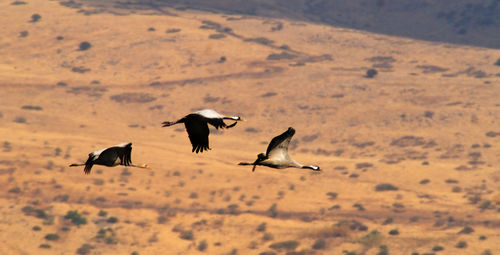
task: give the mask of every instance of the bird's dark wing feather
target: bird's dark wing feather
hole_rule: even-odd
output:
[[[190,140],[193,147],[191,152],[202,152],[209,149],[209,140],[208,138],[209,134],[209,130],[207,122],[200,116],[195,116],[188,118],[185,122],[185,126]]]
[[[266,156],[270,156],[272,150],[276,148],[280,148],[286,151],[288,151],[288,147],[291,140],[295,132],[295,131],[291,126],[288,130],[281,134],[273,138],[269,144],[267,149],[266,152]]]
[[[101,152],[97,159],[93,162],[96,164],[108,166],[114,166],[117,159],[119,156],[123,163],[123,161],[121,155],[123,155],[124,148],[122,147],[110,147]]]
[[[125,147],[121,147],[119,148],[123,148],[122,153],[118,153],[120,154],[121,164],[127,166],[128,166],[132,163],[131,159],[132,143],[128,143]]]
[[[222,128],[224,128],[228,126],[224,123],[223,119],[219,118],[206,118],[206,121],[217,129]]]
[[[92,154],[89,154],[89,157],[85,164],[84,171],[85,174],[89,174],[94,163],[93,161],[93,157]]]

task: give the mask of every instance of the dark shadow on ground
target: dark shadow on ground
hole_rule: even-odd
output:
[[[265,1],[249,0],[122,0],[71,0],[60,2],[64,5],[77,8],[96,7],[103,9],[111,8],[122,11],[152,10],[165,14],[172,14],[167,8],[173,8],[179,11],[191,9],[207,11],[224,14],[248,15],[273,18],[285,18],[293,20],[313,22],[383,34],[436,42],[441,42],[491,48],[500,49],[500,0],[442,0],[438,1],[424,0],[362,0],[356,1],[334,0],[269,0]]]

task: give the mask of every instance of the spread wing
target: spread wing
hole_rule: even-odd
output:
[[[268,146],[266,153],[267,157],[270,158],[282,158],[284,159],[289,157],[288,154],[288,147],[291,140],[295,132],[294,128],[289,127],[288,130],[281,134],[273,138]]]
[[[90,174],[91,170],[92,167],[94,163],[93,160],[94,157],[92,153],[88,155],[90,156],[89,157],[85,164],[84,171],[85,174]]]
[[[189,119],[185,122],[185,126],[191,143],[193,147],[191,152],[202,152],[209,149],[209,141],[208,137],[209,135],[209,131],[208,124],[203,120],[196,118],[192,118],[194,119]]]
[[[121,153],[119,152],[120,155],[119,155],[121,162],[122,165],[128,166],[132,163],[131,159],[132,143],[129,143],[124,146],[125,147],[119,147],[122,148]]]

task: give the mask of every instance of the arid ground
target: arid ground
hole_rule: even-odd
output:
[[[1,1],[0,6],[0,254],[355,254],[499,254],[500,245],[500,50],[496,49],[415,40],[284,18],[272,18],[156,6],[152,9],[132,2],[106,2],[100,5],[87,1]],[[161,128],[161,121],[174,120],[201,108],[211,108],[228,115],[239,115],[247,120],[226,131],[212,130],[210,138],[211,151],[200,154],[191,153],[191,146],[183,126]],[[299,163],[320,165],[322,172],[291,168],[283,170],[237,166],[239,161],[253,161],[271,139],[291,126],[297,130],[289,152]],[[94,166],[90,175],[85,175],[82,168],[68,168],[69,163],[84,162],[91,151],[128,141],[133,142],[132,162],[149,164],[151,169]]]

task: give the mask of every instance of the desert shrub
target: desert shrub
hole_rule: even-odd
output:
[[[274,235],[270,233],[264,233],[263,237],[262,238],[263,241],[269,241],[274,240]]]
[[[226,36],[225,34],[217,33],[218,34],[213,34],[209,35],[209,39],[221,39],[226,37]]]
[[[269,45],[273,43],[274,41],[271,40],[267,38],[263,37],[256,37],[258,38],[253,38],[245,39],[245,41],[249,42],[253,42],[264,45]]]
[[[66,219],[70,219],[73,224],[78,225],[82,225],[87,224],[87,222],[86,218],[85,218],[75,210],[76,211],[68,211],[66,215],[63,217]]]
[[[139,253],[140,252],[134,251],[129,255],[139,255]]]
[[[385,221],[380,224],[385,225],[387,225],[392,223],[393,222],[393,218],[392,217],[388,217],[384,220]]]
[[[475,231],[474,230],[473,228],[469,226],[465,226],[463,229],[458,232],[458,234],[469,234]]]
[[[384,236],[379,232],[375,230],[373,230],[368,234],[360,238],[358,241],[360,243],[367,247],[371,247],[376,246],[380,244],[384,238]]]
[[[445,249],[441,246],[437,245],[438,246],[434,246],[432,249],[432,251],[436,251],[434,252],[438,251],[441,251]]]
[[[275,203],[274,202],[268,210],[270,214],[270,216],[274,218],[277,217],[278,213],[277,208],[277,204]]]
[[[324,249],[326,247],[326,243],[325,239],[317,239],[313,245],[312,246],[313,249],[318,250]]]
[[[21,191],[21,188],[17,187],[15,187],[8,190],[9,193],[14,193],[16,194],[21,193],[22,189]]]
[[[490,200],[486,200],[484,201],[480,204],[478,208],[482,210],[490,209],[494,207],[492,207],[492,202]]]
[[[479,235],[479,240],[483,241],[487,239],[487,237],[483,235],[481,235],[480,237]]]
[[[119,221],[117,217],[109,217],[107,220],[108,223],[112,223],[113,224],[118,222]]]
[[[182,230],[180,233],[180,238],[186,240],[192,240],[194,239],[194,235],[192,230]]]
[[[10,4],[12,5],[26,5],[27,3],[23,1],[15,1]]]
[[[267,225],[264,221],[263,223],[259,224],[256,230],[259,232],[263,232],[266,231],[267,227]]]
[[[34,231],[40,231],[41,229],[41,227],[37,226],[35,226],[31,229]]]
[[[67,83],[65,82],[60,81],[56,83],[56,86],[65,87],[67,86]]]
[[[25,105],[21,107],[21,109],[28,110],[37,110],[39,111],[44,109],[40,106],[26,105]]]
[[[168,29],[167,28],[166,33],[177,33],[181,31],[182,30],[177,28],[171,28],[173,29]]]
[[[218,63],[222,63],[226,62],[227,58],[225,56],[221,56],[219,60],[218,59]]]
[[[51,241],[55,241],[59,239],[60,238],[58,234],[53,233],[51,234],[47,234],[45,237],[45,239]]]
[[[382,245],[378,248],[380,248],[380,251],[376,254],[379,255],[388,255],[389,253],[388,254],[388,249],[386,245]]]
[[[454,246],[457,248],[465,248],[469,245],[466,244],[468,243],[464,241],[460,241]]]
[[[34,23],[40,20],[41,19],[41,15],[40,15],[36,13],[32,15],[31,18],[30,22]]]
[[[338,194],[339,193],[333,192],[327,192],[326,194],[329,198],[330,199],[332,200],[337,198]]]
[[[399,233],[398,229],[393,229],[389,231],[389,234],[392,235],[399,235]]]
[[[89,42],[85,41],[83,43],[82,41],[79,45],[79,49],[80,51],[84,51],[90,49],[92,46]]]
[[[285,241],[273,243],[274,244],[269,245],[269,247],[278,251],[285,250],[294,250],[299,246],[299,242],[294,240],[288,240],[290,241]]]
[[[39,248],[47,249],[51,248],[51,245],[49,244],[40,244]]]
[[[424,179],[419,182],[421,184],[427,184],[431,181],[428,179]]]
[[[491,250],[487,249],[485,250],[480,254],[483,255],[492,255],[492,254]]]
[[[64,39],[64,37],[62,36],[57,36],[56,39],[57,40],[59,41]]]
[[[155,31],[157,30],[153,27],[149,27],[147,31],[153,32],[151,31]]]
[[[25,30],[23,32],[22,30],[19,34],[19,37],[24,38],[28,36],[29,34],[29,32]]]
[[[197,199],[198,198],[198,194],[195,192],[191,192],[189,196],[190,199]]]
[[[205,251],[207,249],[208,245],[206,240],[203,240],[198,244],[197,249],[200,251]]]
[[[273,53],[267,56],[266,60],[281,60],[283,59],[288,60],[293,59],[297,57],[298,56],[287,52],[283,52],[281,53]]]
[[[26,118],[21,116],[19,116],[15,118],[14,121],[14,122],[19,123],[26,123]]]
[[[383,183],[376,185],[375,190],[376,191],[394,191],[399,189],[395,186],[389,183]]]
[[[366,73],[365,77],[367,78],[371,78],[375,77],[378,73],[376,69],[370,68],[372,69],[368,69],[366,72]]]
[[[91,70],[90,68],[86,68],[86,67],[81,66],[79,67],[72,67],[71,71],[74,72],[79,73],[83,73],[90,72]]]
[[[86,255],[90,254],[91,250],[95,247],[91,245],[86,243],[87,244],[82,244],[82,246],[81,246],[77,249],[76,253],[80,255]]]

